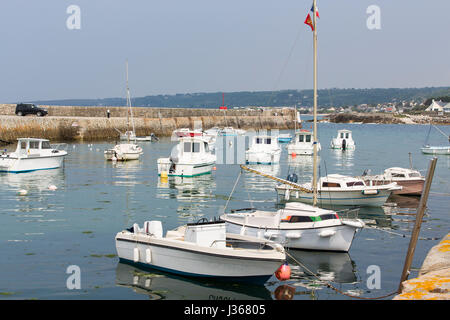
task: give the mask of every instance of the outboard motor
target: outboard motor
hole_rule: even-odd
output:
[[[344,138],[342,141],[342,150],[346,150],[346,141]]]
[[[298,179],[298,176],[294,173],[292,173],[287,176],[287,180],[294,183],[297,183]]]

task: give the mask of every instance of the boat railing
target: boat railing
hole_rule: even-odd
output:
[[[214,240],[209,247],[213,247],[216,243],[221,242],[225,242],[226,246],[228,247],[232,247],[246,249],[255,249],[262,250],[275,249],[271,244],[271,243],[272,242],[263,240],[259,241],[240,240],[238,239],[216,239],[218,240]],[[232,245],[235,244],[235,246]]]

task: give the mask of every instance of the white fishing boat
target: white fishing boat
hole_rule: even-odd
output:
[[[393,194],[412,195],[420,195],[422,194],[425,178],[418,170],[397,167],[393,167],[385,170],[383,174],[377,175],[364,175],[361,177],[367,185],[373,185],[375,186],[388,184],[396,182],[403,189],[393,191]]]
[[[139,146],[135,144],[129,143],[120,143],[110,149],[104,150],[104,156],[106,160],[111,161],[119,161],[138,160],[140,156],[143,152],[143,149]]]
[[[203,132],[201,130],[197,129],[191,130],[193,129],[187,128],[179,128],[175,130],[174,130],[171,136],[176,138],[172,140],[180,139],[179,138],[195,136],[199,137],[203,136]]]
[[[313,155],[314,151],[314,147],[313,134],[311,131],[304,129],[300,129],[295,132],[295,136],[291,142],[287,146],[288,154],[292,156],[301,155]],[[319,142],[317,142],[317,151],[321,151],[321,146]]]
[[[226,233],[225,223],[220,221],[192,223],[167,232],[164,238],[162,225],[160,221],[145,221],[142,229],[135,223],[132,228],[117,233],[115,239],[117,254],[121,261],[134,264],[143,267],[151,268],[186,276],[217,279],[256,282],[265,283],[285,261],[286,257],[284,248],[276,243],[263,239]]]
[[[334,149],[350,150],[354,150],[356,146],[354,141],[352,138],[352,131],[344,129],[342,130],[338,130],[337,137],[332,139],[331,144],[331,148]]]
[[[381,185],[367,185],[362,178],[346,176],[338,174],[330,174],[320,178],[317,184],[317,201],[320,205],[331,206],[335,205],[350,206],[382,206],[393,192],[403,188],[394,182]],[[297,201],[307,203],[313,203],[313,191],[311,183],[299,184],[299,189],[292,185],[282,184],[276,186],[276,190],[280,198],[286,201]]]
[[[60,150],[61,147],[65,146],[65,144],[60,144],[53,147],[47,139],[31,138],[19,138],[15,152],[2,152],[0,155],[0,172],[8,172],[15,173],[28,172],[38,170],[54,169],[62,166],[64,158],[68,153],[64,150]]]
[[[288,248],[313,250],[336,251],[348,252],[350,248],[355,234],[359,229],[364,227],[363,221],[356,219],[342,219],[335,211],[323,209],[305,204],[292,202],[286,204],[285,208],[274,211],[267,211],[255,210],[245,211],[235,210],[220,216],[221,220],[225,221],[227,225],[227,232],[257,237],[263,239],[272,240],[283,245]]]
[[[250,164],[272,164],[279,163],[281,155],[281,149],[276,138],[268,135],[257,135],[252,138],[252,142],[250,148],[246,152],[246,162]]]
[[[157,161],[158,171],[158,175],[178,176],[191,177],[211,173],[213,167],[216,161],[216,157],[209,148],[209,141],[200,136],[190,136],[188,137],[183,137],[179,138],[178,143],[172,150],[170,157],[166,158],[159,158]]]

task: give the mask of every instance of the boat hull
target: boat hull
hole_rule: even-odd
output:
[[[22,157],[20,158],[0,157],[0,172],[20,173],[24,172],[28,172],[40,170],[44,170],[60,168],[62,165],[64,158],[68,153],[64,151],[59,151],[57,155],[53,156],[37,157]]]
[[[418,196],[422,194],[424,184],[424,180],[422,179],[417,179],[419,180],[398,181],[374,180],[370,180],[366,181],[366,185],[370,183],[375,186],[380,185],[385,185],[394,182],[398,183],[396,184],[402,187],[402,189],[400,190],[395,190],[391,193],[393,194],[404,195],[413,195]]]
[[[317,198],[318,204],[330,206],[330,205],[357,206],[373,206],[375,207],[383,205],[392,192],[391,190],[385,189],[383,190],[379,190],[377,194],[363,194],[362,190],[338,191],[319,191]],[[287,201],[297,201],[310,204],[313,204],[313,194],[304,192],[300,190],[290,189],[280,186],[276,187],[276,189],[279,197]]]
[[[241,256],[232,256],[224,254],[193,250],[170,245],[166,245],[159,243],[145,243],[116,237],[116,246],[118,257],[123,261],[138,265],[145,268],[150,268],[191,277],[207,278],[212,277],[216,279],[247,281],[263,283],[268,280],[284,261],[274,259],[252,258],[248,258]],[[136,260],[135,247],[139,253]]]
[[[246,154],[246,160],[247,164],[271,164],[280,163],[281,151],[277,151],[272,153],[264,152],[255,152],[247,151]]]
[[[347,225],[339,225],[319,228],[303,229],[305,228],[293,229],[279,229],[261,228],[229,222],[225,220],[226,224],[227,232],[234,233],[263,238],[277,242],[288,248],[310,250],[349,252],[354,236],[358,229]]]
[[[422,153],[427,154],[435,154],[450,155],[450,146],[448,147],[427,147],[421,148]]]
[[[215,163],[214,162],[193,164],[174,164],[167,158],[158,159],[158,174],[160,177],[162,172],[166,172],[168,176],[191,177],[199,176],[206,174],[210,174]]]

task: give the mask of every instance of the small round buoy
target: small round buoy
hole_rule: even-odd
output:
[[[285,263],[279,267],[275,273],[276,278],[281,281],[284,281],[290,279],[291,273],[291,268],[287,265],[289,264]]]
[[[216,170],[216,167],[215,166],[211,169]]]
[[[296,153],[294,152],[290,155],[294,158],[296,157]]]
[[[50,185],[49,184],[48,189],[53,191],[58,189],[57,188],[55,185]]]
[[[20,196],[24,196],[28,194],[27,190],[22,189],[18,191],[18,193]]]

